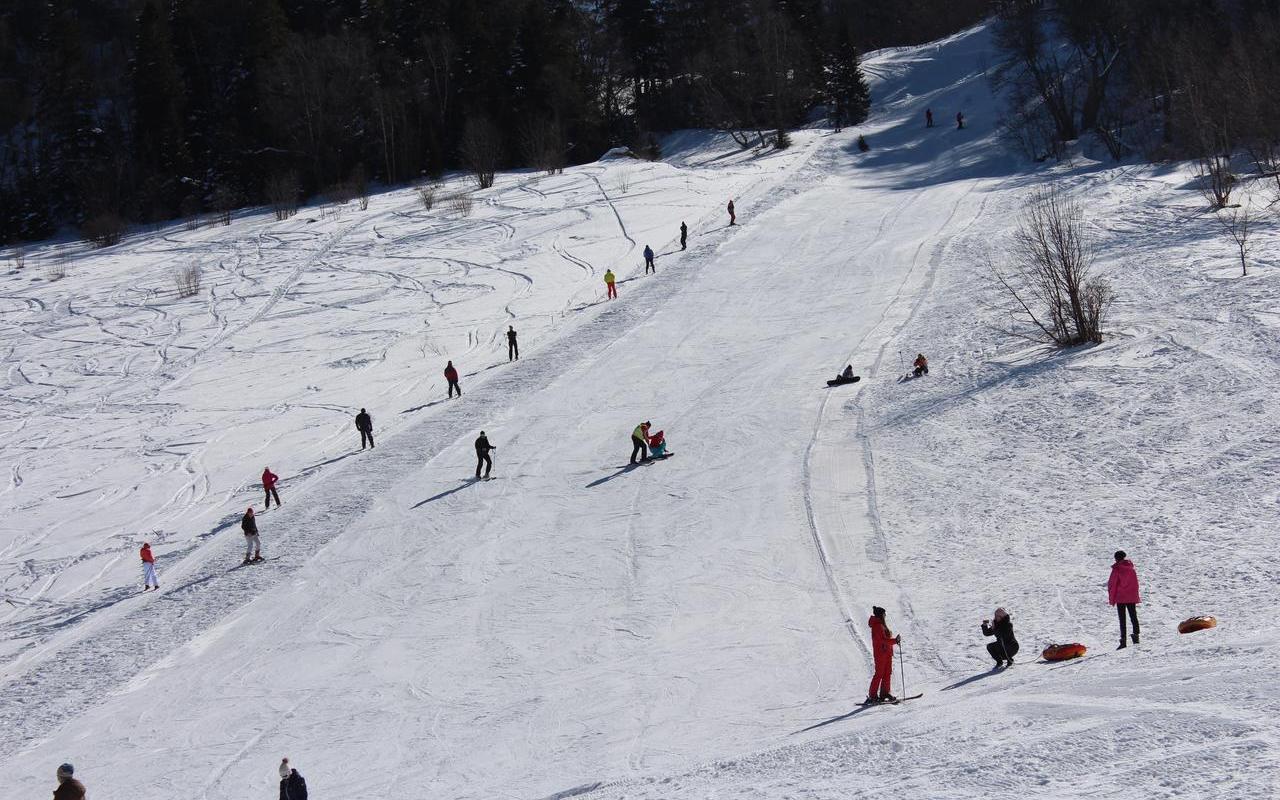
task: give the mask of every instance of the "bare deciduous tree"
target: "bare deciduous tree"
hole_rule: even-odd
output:
[[[123,217],[112,211],[99,212],[87,220],[82,227],[82,234],[97,247],[106,247],[118,244],[123,237],[126,227],[126,223]]]
[[[486,117],[474,117],[466,121],[461,140],[461,154],[481,190],[493,187],[498,166],[502,158],[502,137],[496,126]]]
[[[1004,269],[993,267],[997,280],[1012,299],[1012,316],[1029,328],[1029,333],[1014,331],[1019,335],[1063,347],[1100,342],[1105,315],[1115,296],[1109,284],[1092,276],[1094,258],[1093,243],[1087,232],[1081,207],[1051,190],[1041,190],[1035,194],[1014,236],[1008,265]]]
[[[1231,160],[1230,153],[1215,149],[1200,157],[1197,162],[1197,181],[1202,192],[1214,210],[1225,208],[1229,203],[1236,179],[1231,169]]]
[[[1247,256],[1250,249],[1250,236],[1252,228],[1252,214],[1251,199],[1242,204],[1220,210],[1217,215],[1217,219],[1227,237],[1231,239],[1237,249],[1242,271],[1242,276],[1247,276]]]
[[[267,180],[265,190],[277,220],[282,221],[289,219],[298,212],[298,180],[295,172],[278,173]]]
[[[562,127],[557,121],[546,119],[537,119],[527,123],[522,132],[521,143],[522,153],[526,164],[549,174],[564,170],[566,146]]]
[[[240,203],[242,198],[239,192],[227,184],[218,184],[214,189],[210,199],[217,223],[226,226],[230,225],[233,211]]]
[[[430,211],[434,206],[437,194],[438,188],[436,184],[431,183],[419,185],[415,188],[415,192],[421,204],[425,210]]]

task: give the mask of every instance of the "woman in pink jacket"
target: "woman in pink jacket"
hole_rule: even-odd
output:
[[[1132,562],[1128,560],[1125,551],[1121,550],[1114,553],[1114,561],[1108,583],[1109,603],[1117,608],[1120,627],[1120,641],[1118,649],[1126,648],[1126,612],[1133,625],[1132,642],[1138,645],[1140,631],[1136,605],[1141,602],[1139,594],[1139,583],[1135,568]]]

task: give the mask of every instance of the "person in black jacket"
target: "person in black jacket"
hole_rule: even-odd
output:
[[[477,456],[476,479],[481,479],[481,466],[485,467],[483,476],[487,479],[492,468],[492,462],[488,452],[497,448],[490,444],[484,431],[481,431],[479,436],[475,442],[475,447]]]
[[[248,565],[252,561],[262,561],[260,550],[260,539],[253,508],[249,507],[240,521],[246,544],[246,551],[243,563]]]
[[[362,408],[355,418],[355,425],[361,436],[361,450],[366,449],[366,443],[369,448],[374,448],[374,444],[372,426],[372,420],[366,409]]]
[[[984,636],[995,637],[996,641],[987,645],[987,650],[993,659],[997,668],[1003,665],[1012,666],[1014,657],[1019,649],[1019,645],[1015,637],[1010,616],[1003,608],[996,608],[992,620],[982,620],[982,632]]]
[[[517,337],[517,333],[511,325],[506,333],[508,344],[508,350],[509,362],[515,360],[519,360],[519,354]]]
[[[291,768],[288,758],[284,758],[280,764],[279,771],[281,776],[280,787],[280,800],[307,800],[307,789],[305,780],[296,769]]]
[[[687,224],[682,220],[680,227],[680,238],[681,250],[687,250],[687,239],[688,231]]]

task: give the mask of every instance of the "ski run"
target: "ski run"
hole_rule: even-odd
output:
[[[858,128],[799,130],[787,151],[740,151],[728,137],[692,131],[667,137],[661,162],[612,156],[556,175],[502,174],[467,218],[421,208],[410,189],[375,195],[368,210],[313,207],[282,223],[263,210],[238,214],[231,227],[143,231],[104,251],[54,242],[43,256],[66,259],[66,278],[10,277],[1,303],[5,365],[0,611],[0,797],[43,797],[67,760],[92,798],[244,800],[274,793],[286,755],[317,798],[704,798],[1267,797],[1280,795],[1277,561],[1280,327],[1276,220],[1257,231],[1252,274],[1244,278],[1183,165],[1110,164],[1082,153],[1057,166],[1025,164],[999,140],[989,80],[990,32],[982,25],[935,44],[869,54],[874,113]],[[1008,319],[991,272],[1032,192],[1050,184],[1084,203],[1117,299],[1103,344],[1055,354],[1000,333]],[[1141,641],[1122,650],[1107,587],[1115,550],[1125,550],[1141,585]],[[892,630],[890,692],[910,703],[862,706],[876,665],[869,616],[880,605]],[[993,669],[981,623],[1004,607],[1022,648],[1010,667]],[[681,457],[627,462],[631,431],[646,420]],[[203,293],[179,300],[170,287],[175,264],[205,265]],[[246,569],[242,516],[253,506],[264,560]],[[144,592],[139,547],[149,541],[161,588]],[[1219,627],[1180,637],[1176,624],[1199,613],[1216,615]],[[1085,657],[1047,664],[1042,648],[1082,642]],[[481,430],[492,447],[492,480],[475,480]],[[378,447],[362,450],[354,415],[366,408]],[[262,469],[279,476],[279,500],[263,513]],[[925,106],[945,120],[963,110],[967,127],[923,127]],[[456,365],[461,397],[446,397],[445,362]],[[918,353],[928,356],[929,374],[906,381]],[[825,386],[848,363],[861,381]]]

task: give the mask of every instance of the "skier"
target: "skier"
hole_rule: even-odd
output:
[[[448,397],[453,398],[455,390],[460,398],[462,393],[458,382],[459,378],[457,370],[454,367],[451,360],[449,360],[444,371],[444,376],[448,383]]]
[[[509,362],[515,360],[519,360],[517,333],[511,325],[505,335],[508,342],[508,352]]]
[[[273,496],[279,508],[282,504],[277,491],[275,487],[278,481],[278,476],[271,472],[269,467],[265,467],[261,477],[262,485],[265,492],[265,500],[264,507],[269,509],[271,500]]]
[[[956,115],[957,127],[958,130],[964,128],[964,116],[962,112],[958,111]]]
[[[688,229],[686,223],[682,220],[680,227],[680,242],[682,251],[687,249],[687,239]]]
[[[736,225],[736,218],[734,201],[730,199],[727,206],[727,210],[730,218],[730,226]]]
[[[617,292],[615,284],[616,279],[614,274],[611,269],[607,269],[604,278],[607,288],[607,299],[617,299]]]
[[[645,260],[645,275],[652,271],[656,274],[656,267],[654,263],[654,253],[650,246],[646,245],[643,252]]]
[[[359,413],[355,416],[355,423],[356,429],[360,432],[361,442],[361,451],[367,447],[371,448],[375,447],[373,436],[372,419],[365,408],[361,408]]]
[[[59,784],[53,793],[54,800],[86,800],[86,790],[82,783],[73,777],[75,768],[69,763],[64,763],[57,768],[56,776]]]
[[[894,635],[885,622],[885,609],[873,606],[873,613],[868,622],[871,630],[875,670],[866,702],[869,704],[883,702],[897,702],[897,698],[890,692],[890,683],[892,668],[893,646],[901,643],[901,637]]]
[[[263,560],[260,554],[260,540],[253,509],[250,505],[241,521],[241,527],[245,537],[246,549],[244,564]]]
[[[1115,552],[1108,583],[1109,603],[1117,608],[1120,628],[1120,641],[1117,649],[1126,648],[1126,612],[1132,624],[1132,642],[1138,645],[1140,630],[1136,607],[1140,602],[1138,577],[1133,563],[1127,559],[1125,551],[1120,550]]]
[[[666,454],[666,445],[664,431],[659,431],[647,437],[647,442],[649,449],[649,457],[652,459],[663,458]]]
[[[995,661],[995,665],[998,669],[1002,664],[1013,666],[1013,657],[1019,651],[1019,644],[1015,638],[1011,619],[1004,608],[996,608],[991,621],[983,620],[981,628],[984,636],[995,637],[996,641],[987,644],[987,651]]]
[[[481,478],[481,467],[484,466],[484,478],[488,479],[492,468],[492,463],[489,452],[497,448],[490,444],[484,431],[481,431],[479,436],[475,441],[475,448],[477,457],[476,478],[477,480]]]
[[[934,126],[932,110],[930,108],[926,108],[925,114],[926,118],[926,127],[930,128]]]
[[[154,558],[148,541],[144,543],[140,550],[140,555],[142,563],[144,576],[144,591],[152,589],[159,590],[159,586],[154,564]]]
[[[920,377],[929,373],[927,358],[921,353],[919,353],[913,363],[913,373],[914,377]]]
[[[289,760],[286,756],[282,761],[279,767],[279,773],[281,777],[280,786],[280,800],[307,800],[307,790],[305,781],[299,772],[289,764]]]
[[[637,453],[641,456],[641,460],[647,460],[649,456],[648,453],[647,440],[648,432],[650,428],[650,422],[646,421],[636,426],[631,436],[633,447],[630,459],[630,464],[636,464]]]

